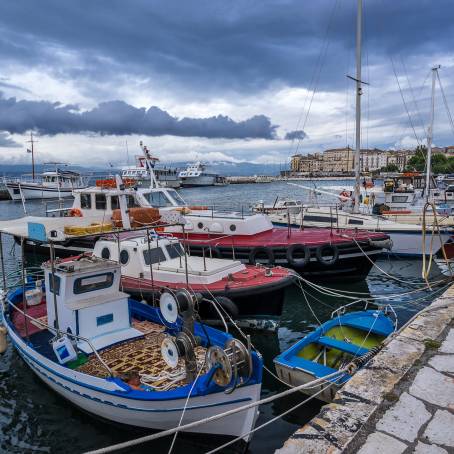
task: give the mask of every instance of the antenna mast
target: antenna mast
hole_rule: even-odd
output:
[[[353,212],[357,213],[359,212],[360,190],[360,171],[361,163],[360,165],[361,155],[361,97],[362,93],[361,68],[361,49],[362,27],[362,0],[358,0],[357,5],[356,43],[356,142],[355,165],[355,179],[354,202]]]
[[[434,117],[435,99],[435,84],[438,73],[439,65],[432,68],[432,84],[431,107],[430,124],[428,130],[427,142],[426,179],[425,191],[426,197],[426,201],[429,202],[430,194],[431,165],[432,146],[433,132]]]
[[[35,179],[35,171],[34,152],[34,143],[38,142],[34,140],[33,137],[33,133],[31,130],[30,135],[30,140],[26,143],[31,143],[31,150],[28,150],[26,151],[30,151],[32,156],[32,177],[34,181]]]

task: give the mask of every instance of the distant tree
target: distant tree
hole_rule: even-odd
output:
[[[391,163],[386,166],[383,167],[379,170],[382,172],[398,172],[399,170],[398,166],[394,163]]]
[[[416,147],[414,156],[411,157],[407,164],[406,170],[409,171],[420,171],[420,172],[425,170],[425,166],[427,153],[427,149],[426,146],[420,146]]]

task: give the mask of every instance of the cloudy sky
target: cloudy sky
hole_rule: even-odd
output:
[[[192,159],[281,163],[296,151],[304,153],[354,144],[354,84],[345,74],[354,75],[356,0],[245,0],[239,1],[197,0],[77,0],[3,0],[0,4],[0,155],[2,164],[26,163],[30,159],[25,150],[30,130],[38,135],[37,158],[42,162],[52,159],[84,165],[123,164],[137,152],[140,139],[163,161],[187,161]],[[363,80],[371,84],[364,88],[362,146],[387,148],[410,147],[425,139],[430,103],[430,68],[438,63],[446,101],[454,116],[454,5],[452,0],[364,0]],[[454,144],[454,132],[440,91],[437,87],[434,141],[436,145]]]

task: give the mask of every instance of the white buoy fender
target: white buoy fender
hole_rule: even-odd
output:
[[[2,354],[6,351],[7,347],[7,331],[6,327],[2,326],[0,326],[0,354]]]

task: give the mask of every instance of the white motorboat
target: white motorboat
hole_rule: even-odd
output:
[[[196,297],[185,291],[174,294],[166,292],[161,297],[161,310],[133,300],[120,290],[120,265],[108,260],[86,256],[71,260],[43,264],[45,287],[38,281],[25,284],[3,296],[2,319],[14,347],[31,371],[62,398],[91,414],[112,422],[149,429],[164,430],[177,427],[184,412],[184,423],[195,422],[258,401],[260,397],[263,362],[261,357],[228,334],[195,322],[194,307]],[[253,407],[228,417],[198,425],[191,432],[230,437],[243,437],[243,442],[248,443],[259,412]]]
[[[439,232],[428,224],[426,228],[424,244],[423,241],[422,226],[415,224],[407,224],[400,222],[395,222],[384,217],[347,211],[333,207],[304,207],[299,213],[291,214],[272,214],[268,216],[274,225],[289,225],[295,227],[328,227],[345,229],[352,228],[359,230],[375,231],[387,234],[392,240],[391,252],[396,255],[403,256],[421,256],[424,250],[426,255],[433,253],[437,253],[453,234],[452,228],[446,227],[440,227]],[[430,214],[426,218],[430,220]]]
[[[252,211],[262,213],[268,214],[289,213],[296,213],[300,211],[303,205],[303,201],[289,198],[281,198],[277,196],[273,204],[266,204],[262,201],[258,202],[252,206]]]
[[[62,170],[57,168],[55,171],[48,171],[43,173],[38,178],[32,179],[25,177],[14,179],[8,179],[5,184],[9,194],[12,200],[21,201],[35,199],[51,199],[71,197],[74,190],[84,188],[88,186],[88,180],[79,173],[74,171]]]
[[[141,232],[134,232],[119,240],[115,238],[102,238],[97,241],[93,250],[94,255],[120,262],[122,274],[122,287],[127,293],[150,302],[156,301],[162,289],[178,290],[184,288],[188,288],[205,298],[199,303],[199,313],[203,320],[208,320],[219,323],[219,315],[210,300],[214,298],[232,318],[238,320],[242,326],[273,326],[281,314],[284,302],[286,289],[296,281],[293,271],[280,267],[265,268],[260,266],[243,264],[238,260],[222,259],[211,257],[208,251],[204,257],[185,255],[179,240],[168,236],[149,235],[149,238]]]
[[[206,166],[199,161],[195,163],[190,165],[184,170],[179,173],[179,177],[181,181],[181,186],[185,187],[214,186],[216,184],[218,175],[213,173],[206,172]]]

